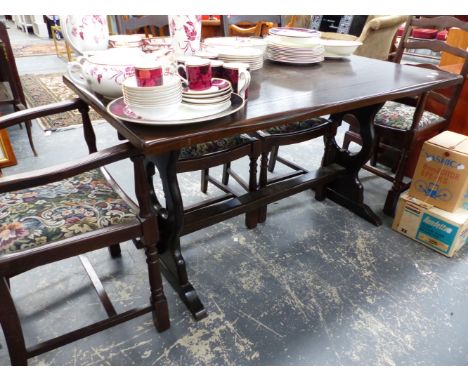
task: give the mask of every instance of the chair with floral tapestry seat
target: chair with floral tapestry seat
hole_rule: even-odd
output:
[[[156,248],[158,232],[157,218],[152,206],[143,159],[127,142],[98,151],[95,146],[94,134],[88,113],[89,108],[83,101],[76,99],[55,104],[38,107],[0,117],[0,127],[4,128],[32,119],[77,109],[82,113],[85,138],[90,154],[78,160],[71,161],[48,168],[0,178],[0,322],[6,341],[12,365],[27,365],[28,359],[147,313],[152,312],[155,326],[158,331],[166,330],[170,326],[167,302],[163,290],[158,253]],[[20,273],[32,277],[30,270],[49,264],[62,271],[57,262],[76,256],[80,259],[95,289],[108,317],[92,324],[31,346],[26,346],[20,318],[21,312],[15,304],[14,284],[9,281]],[[132,239],[140,239],[146,252],[149,280],[150,304],[134,308],[122,313],[117,312],[85,253],[109,246],[113,258],[120,255],[120,243]],[[138,206],[127,197],[103,166],[128,158],[133,161]]]
[[[209,175],[209,169],[216,166],[221,165],[227,166],[226,163],[248,156],[249,158],[249,179],[247,184],[242,178],[236,174],[233,176],[239,185],[247,192],[252,192],[257,190],[257,161],[261,151],[260,142],[256,138],[244,134],[240,135],[200,144],[185,148],[180,151],[179,158],[176,167],[177,173],[181,173],[201,170],[201,191],[206,194],[209,182],[225,193],[219,197],[215,197],[201,203],[185,208],[184,213],[194,212],[199,209],[231,198],[240,196],[239,192],[230,187],[225,179],[221,182]],[[248,212],[245,216],[245,224],[248,229],[255,228],[257,224],[257,212]]]
[[[261,150],[261,158],[259,182],[258,188],[261,189],[270,184],[276,183],[288,179],[305,174],[309,171],[297,164],[278,156],[278,150],[280,146],[295,144],[307,141],[321,136],[334,135],[336,132],[336,128],[332,121],[319,117],[300,122],[286,124],[269,128],[265,130],[256,132],[254,136],[259,139]],[[284,175],[268,179],[268,172],[273,172],[277,161],[292,169],[293,171]],[[224,163],[222,185],[228,185],[230,175],[236,179],[239,177],[231,168],[231,162]],[[267,205],[258,210],[258,223],[266,221]]]
[[[377,114],[374,123],[375,134],[373,155],[369,165],[364,166],[365,169],[393,183],[392,189],[388,192],[383,211],[388,215],[393,216],[399,196],[404,191],[409,188],[410,183],[404,183],[404,176],[412,177],[416,165],[415,161],[410,162],[407,158],[418,156],[424,142],[448,128],[455,107],[462,89],[463,83],[447,89],[426,93],[417,98],[407,98],[386,103]],[[426,49],[435,52],[445,52],[463,58],[463,63],[460,73],[465,80],[468,70],[468,52],[438,39],[428,40],[415,40],[410,38],[412,28],[426,28],[438,30],[458,28],[468,32],[468,22],[464,22],[452,16],[422,17],[416,16],[410,16],[407,21],[405,30],[398,47],[394,61],[400,63],[406,49]],[[392,166],[394,174],[393,176],[376,167],[377,162],[383,161],[382,151],[396,154],[397,159]],[[434,61],[426,61],[426,63],[413,65],[435,70],[443,71]],[[360,144],[360,135],[353,136],[342,145],[346,150],[350,140]],[[427,105],[431,105],[431,111],[427,110]]]
[[[119,34],[133,34],[144,33],[146,37],[169,36],[168,16],[164,15],[149,15],[141,16],[117,15],[116,20],[117,30]]]

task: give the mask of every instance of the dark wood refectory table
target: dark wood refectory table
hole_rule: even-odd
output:
[[[174,126],[150,126],[120,121],[111,116],[99,99],[64,76],[64,82],[111,124],[119,134],[140,150],[145,157],[149,168],[157,167],[162,181],[166,204],[163,209],[153,193],[154,205],[159,214],[159,225],[160,235],[159,248],[164,274],[196,319],[206,317],[206,311],[189,280],[180,248],[180,236],[246,212],[310,188],[316,188],[316,198],[320,200],[325,196],[376,225],[382,222],[364,202],[363,187],[358,178],[358,172],[370,157],[373,137],[373,118],[385,101],[422,94],[430,90],[454,85],[462,81],[461,76],[355,56],[348,59],[324,61],[320,64],[302,66],[284,65],[266,61],[263,68],[252,73],[252,80],[249,90],[249,99],[244,109],[224,118],[207,122]],[[340,148],[332,136],[325,137],[325,150],[321,167],[300,176],[270,185],[263,189],[242,195],[184,216],[183,206],[174,202],[180,194],[176,172],[176,162],[181,148],[195,144],[245,133],[250,133],[270,127],[329,114],[338,123],[347,114],[352,114],[359,123],[363,144],[362,149],[357,153],[352,154]],[[152,178],[148,180],[152,186]]]

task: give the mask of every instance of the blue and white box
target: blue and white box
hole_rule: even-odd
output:
[[[423,244],[448,257],[453,257],[463,246],[468,239],[468,211],[462,208],[457,209],[455,212],[448,212],[433,206],[408,195],[408,193],[404,193],[400,197],[393,225],[393,229]]]

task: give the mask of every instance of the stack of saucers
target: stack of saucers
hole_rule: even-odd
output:
[[[198,90],[184,89],[182,93],[182,103],[190,108],[208,110],[222,110],[231,104],[230,98],[231,100],[232,87],[230,82],[224,79],[216,78],[212,78],[212,85],[210,89],[202,90]]]
[[[255,37],[216,37],[208,38],[204,39],[203,44],[208,50],[216,50],[221,48],[232,47],[240,48],[243,47],[247,47],[259,49],[264,53],[266,49],[267,45],[266,41],[264,39]]]
[[[250,70],[253,71],[257,70],[263,67],[263,60],[264,62],[263,52],[261,49],[246,47],[239,48],[235,47],[224,47],[222,48],[217,48],[218,55],[218,59],[227,62],[239,62],[246,63],[250,65]]]
[[[179,77],[175,76],[164,76],[163,85],[147,87],[141,87],[137,86],[135,77],[130,77],[125,80],[122,85],[124,100],[130,109],[142,117],[149,119],[156,119],[173,112],[179,108],[182,101],[182,87]]]
[[[324,60],[324,48],[319,38],[321,33],[312,30],[301,28],[271,28],[266,39],[268,44],[267,49],[266,58],[273,61],[297,64],[308,64],[320,62]]]
[[[127,48],[125,47],[134,48],[141,47],[142,45],[142,38],[146,37],[145,36],[144,34],[134,34],[132,35],[113,35],[109,36],[109,47],[112,48]]]
[[[153,52],[157,51],[161,49],[172,49],[172,38],[168,37],[150,37],[146,38],[142,38],[142,50],[145,52]]]

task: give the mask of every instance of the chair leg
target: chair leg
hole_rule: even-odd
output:
[[[110,254],[112,258],[117,258],[121,256],[121,249],[119,244],[117,243],[118,244],[114,244],[108,247],[109,251]]]
[[[346,132],[343,139],[343,143],[342,147],[344,150],[348,150],[349,148],[349,146],[352,140],[351,138],[351,134],[348,132]]]
[[[222,183],[222,184],[227,185],[228,185],[229,181],[229,171],[231,167],[231,162],[228,162],[223,165]]]
[[[34,156],[37,156],[37,152],[34,145],[32,134],[32,124],[30,120],[24,122],[30,146]],[[21,111],[26,109],[24,105],[20,104],[15,104],[14,106],[14,110],[17,111]],[[22,124],[19,124],[20,128],[22,128]]]
[[[146,262],[148,266],[149,281],[151,293],[150,301],[153,307],[153,321],[156,328],[160,333],[170,327],[169,313],[167,301],[163,289],[159,256],[156,245],[145,247],[145,251],[147,258]]]
[[[206,194],[207,192],[208,184],[209,168],[201,170],[201,192],[202,192]]]
[[[271,151],[268,166],[268,170],[269,172],[273,172],[274,171],[278,155],[279,147],[280,146],[274,146]]]
[[[27,121],[25,122],[27,134],[30,146],[34,156],[37,156],[37,152],[34,145],[31,128],[32,126],[31,122],[29,121]]]
[[[267,182],[268,162],[268,152],[263,152],[261,156],[260,172],[259,183],[259,189],[261,189],[267,186]],[[265,222],[267,213],[267,207],[266,205],[261,207],[258,211],[258,222],[261,223]]]
[[[393,183],[391,190],[388,192],[383,211],[388,216],[394,217],[397,203],[400,195],[408,186],[403,183],[404,173],[407,161],[409,150],[403,148],[401,155]]]
[[[0,280],[0,301],[1,305],[0,314],[0,323],[2,327],[9,352],[11,364],[15,366],[26,366],[28,358],[23,334],[20,321],[8,286],[9,283],[5,277],[1,277]]]
[[[258,155],[250,155],[249,172],[249,192],[253,192],[257,190],[258,186],[257,185],[257,163]],[[245,218],[245,224],[248,229],[252,229],[256,227],[258,223],[258,219],[259,211],[257,210],[246,213]]]
[[[380,138],[379,136],[375,136],[373,146],[372,153],[370,161],[370,165],[374,167],[376,166],[378,153],[379,148],[380,144]]]

